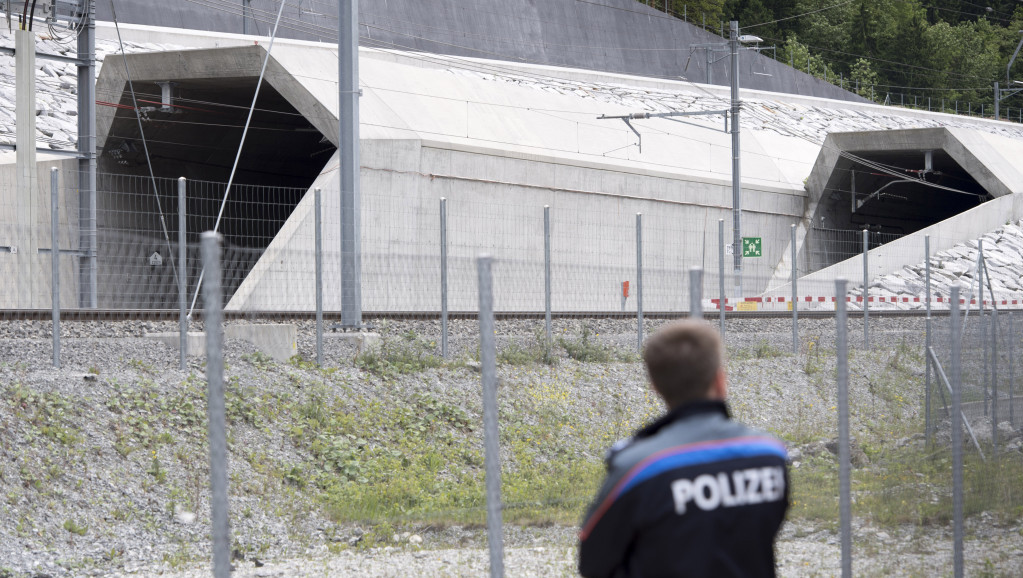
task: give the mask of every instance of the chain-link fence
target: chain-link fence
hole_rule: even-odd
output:
[[[842,514],[841,543],[851,545],[843,554],[842,569],[856,573],[945,574],[1014,573],[1019,566],[1006,558],[1006,541],[1000,528],[1018,523],[1023,497],[1018,481],[1023,471],[1023,437],[1017,404],[1021,389],[1016,380],[1015,351],[1022,339],[1016,328],[1019,312],[1000,308],[995,300],[981,301],[955,287],[950,292],[946,311],[927,317],[922,355],[902,343],[895,355],[889,356],[883,372],[898,375],[923,369],[923,379],[899,379],[883,373],[865,374],[870,403],[847,388],[838,390],[837,410],[853,423],[835,443],[848,449],[839,457],[839,498],[853,505]],[[920,408],[921,421],[889,412],[906,402]],[[856,369],[839,362],[839,384],[857,380]],[[899,559],[897,565],[878,564],[878,554]],[[839,359],[851,358],[849,351],[839,348]],[[838,329],[842,341],[849,329],[841,324]],[[984,270],[982,258],[977,269]]]
[[[336,540],[385,544],[424,524],[483,524],[487,514],[480,388],[479,254],[492,254],[502,513],[505,524],[575,524],[601,478],[603,450],[663,411],[649,387],[636,350],[645,335],[690,310],[690,269],[702,268],[701,308],[715,323],[723,290],[733,412],[737,418],[782,436],[792,450],[792,526],[798,529],[778,546],[799,545],[800,535],[839,535],[838,330],[832,313],[839,303],[847,306],[851,556],[857,573],[883,573],[885,560],[902,560],[911,573],[947,573],[953,564],[952,392],[961,383],[965,568],[1007,568],[1001,559],[984,560],[982,542],[998,534],[993,552],[1012,552],[1017,542],[1000,528],[1018,521],[1021,423],[1015,357],[1023,334],[1018,279],[1009,274],[1019,228],[1009,224],[979,239],[910,235],[863,251],[850,239],[849,258],[815,271],[811,235],[753,214],[748,229],[773,232],[744,250],[742,283],[736,283],[730,215],[707,210],[699,220],[683,205],[612,199],[577,204],[529,190],[521,202],[492,196],[446,197],[364,195],[362,210],[362,294],[368,331],[332,331],[340,307],[339,206],[328,181],[306,190],[235,185],[223,205],[225,184],[100,174],[96,206],[81,198],[73,171],[59,173],[57,197],[62,365],[105,383],[103,408],[121,408],[109,429],[126,464],[138,459],[131,449],[143,446],[161,461],[175,454],[134,423],[170,432],[206,403],[200,379],[206,370],[199,234],[216,227],[221,233],[226,415],[230,432],[232,465],[264,485],[314,497]],[[51,356],[49,312],[53,276],[49,195],[39,194],[39,206],[11,225],[0,260],[6,286],[1,329],[9,334],[1,370],[24,382],[26,367]],[[962,295],[961,382],[952,370],[951,289]],[[232,511],[235,540],[254,548],[254,532]],[[317,262],[321,263],[323,326],[316,340]],[[5,184],[5,214],[21,215],[13,181]],[[183,300],[187,317],[183,342],[176,323]],[[182,506],[206,512],[210,502],[197,497]],[[845,295],[835,293],[835,277],[850,279]],[[264,446],[283,448],[268,463]],[[189,356],[179,365],[178,344],[185,343]],[[123,346],[95,338],[125,337]]]

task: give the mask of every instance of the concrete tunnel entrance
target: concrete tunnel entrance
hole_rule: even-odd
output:
[[[151,82],[134,82],[145,138],[144,147],[127,85],[116,103],[106,103],[116,109],[99,161],[98,228],[100,264],[100,308],[160,309],[177,307],[173,261],[177,255],[177,177],[187,178],[188,284],[193,289],[199,274],[198,234],[214,228],[256,88],[257,78],[184,79],[167,87]],[[278,232],[337,148],[278,92],[268,83],[263,83],[219,228],[224,237],[225,299],[229,299]],[[146,159],[146,147],[156,180],[156,195]],[[153,266],[149,260],[155,252],[165,265]]]
[[[820,270],[862,253],[862,230],[868,229],[870,249],[895,240],[952,217],[1008,192],[1004,184],[994,178],[983,148],[956,138],[954,132],[941,128],[855,133],[836,133],[829,136],[808,181],[811,202],[816,201],[807,232],[806,255],[810,271]]]

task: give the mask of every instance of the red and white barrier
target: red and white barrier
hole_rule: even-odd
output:
[[[792,311],[791,300],[785,297],[746,297],[742,298],[725,298],[725,311],[753,312],[760,311]],[[925,300],[919,297],[899,296],[868,296],[867,303],[877,304],[877,310],[924,310]],[[835,308],[836,296],[803,296],[798,299],[800,311],[833,311]],[[1000,309],[1023,309],[1023,297],[1018,298],[995,300],[985,299],[981,305],[987,310],[996,306]],[[931,310],[947,310],[950,306],[950,299],[942,297],[934,297],[931,302]],[[862,309],[863,296],[846,296],[846,302],[852,304],[854,310]],[[720,310],[720,299],[704,299],[704,310]],[[978,307],[978,299],[969,299],[969,305],[974,308]],[[959,299],[961,307],[967,305],[967,299]]]

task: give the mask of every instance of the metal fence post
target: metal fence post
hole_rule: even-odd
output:
[[[799,354],[798,322],[798,297],[797,282],[798,274],[797,267],[796,226],[794,223],[791,227],[791,279],[792,299],[791,303],[792,311],[792,342],[793,354]]]
[[[725,244],[724,227],[724,219],[719,219],[719,314],[719,321],[721,337],[724,341],[725,333],[725,325],[726,303],[727,301],[725,293]]]
[[[959,313],[959,287],[952,285],[950,292],[951,306],[950,316],[952,403],[951,434],[952,442],[953,514],[953,569],[955,578],[963,578],[963,539],[964,535],[963,520],[963,472],[961,394],[961,321]]]
[[[315,230],[315,271],[316,321],[316,359],[317,365],[322,367],[323,363],[323,287],[322,278],[323,274],[322,235],[322,216],[321,207],[322,197],[321,188],[316,188],[314,192]]]
[[[977,298],[982,352],[983,356],[982,363],[982,377],[984,404],[984,415],[988,416],[989,386],[988,345],[986,340],[987,332],[986,321],[984,309],[984,285],[985,281],[984,266],[983,239],[979,239],[978,244],[977,277],[978,281],[978,294]]]
[[[1015,312],[1010,311],[1008,314],[1009,322],[1009,382],[1008,386],[1009,396],[1009,419],[1011,427],[1015,428],[1016,424],[1014,416],[1014,399],[1015,377],[1014,370],[1015,344],[1016,335],[1014,329],[1014,322]]]
[[[643,270],[642,259],[643,254],[642,247],[642,213],[636,213],[636,239],[637,261],[637,285],[636,289],[637,301],[637,351],[642,352],[643,344],[644,323],[643,318],[643,285],[642,274]]]
[[[54,368],[61,368],[60,355],[60,261],[59,236],[59,169],[54,166],[51,170],[51,292],[52,322],[52,362]]]
[[[694,267],[690,269],[690,298],[689,319],[703,319],[702,298],[703,276],[703,269],[699,267]]]
[[[208,424],[210,455],[210,478],[213,550],[212,561],[214,578],[230,578],[230,536],[228,510],[228,482],[225,413],[225,398],[223,378],[224,361],[222,347],[223,340],[221,278],[221,242],[218,234],[208,230],[201,235],[201,247],[203,264],[206,275],[206,282],[203,287],[204,311],[204,320],[206,336],[206,372],[208,384]]]
[[[188,327],[187,310],[188,303],[187,298],[187,200],[186,193],[187,181],[183,176],[178,179],[178,277],[179,315],[179,369],[184,372],[187,368],[188,343],[187,338]]]
[[[862,232],[863,258],[863,327],[864,337],[863,341],[865,350],[869,348],[869,271],[868,264],[869,242],[869,231],[865,228]]]
[[[441,282],[441,349],[442,357],[447,358],[448,352],[448,290],[447,267],[447,227],[446,198],[441,197],[440,202],[440,254],[441,262],[440,266]]]
[[[491,577],[503,577],[503,542],[502,531],[501,478],[498,429],[496,358],[492,274],[491,270],[493,260],[490,256],[482,255],[477,260],[478,268],[480,342],[480,351],[484,428],[487,523]]]
[[[931,413],[931,361],[929,353],[931,348],[932,327],[931,310],[931,282],[930,259],[930,236],[926,234],[924,239],[925,249],[925,305],[926,311],[925,324],[925,441],[928,445],[932,442],[934,425]]]
[[[992,308],[990,317],[991,333],[991,364],[990,368],[991,398],[992,451],[993,457],[997,457],[999,436],[998,431],[998,350],[999,327],[998,310],[993,290],[989,290],[992,300]]]
[[[851,539],[850,452],[849,410],[848,401],[848,337],[846,296],[847,280],[839,278],[835,280],[836,310],[837,401],[838,408],[839,446],[839,459],[841,552],[842,574],[843,578],[850,578],[852,574]]]
[[[544,208],[544,239],[545,261],[545,328],[546,342],[545,347],[549,356],[552,343],[551,294],[552,287],[551,270],[551,244],[550,221],[550,207],[545,205]]]

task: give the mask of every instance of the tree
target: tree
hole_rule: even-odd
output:
[[[685,13],[687,21],[697,25],[702,25],[705,19],[708,29],[717,30],[724,18],[724,6],[725,0],[669,0],[669,7],[671,12],[680,18]]]
[[[870,61],[864,58],[859,58],[852,66],[850,72],[850,79],[852,83],[852,88],[861,96],[868,98],[876,97],[876,93],[871,88],[877,84],[878,78],[877,73],[873,71]]]

